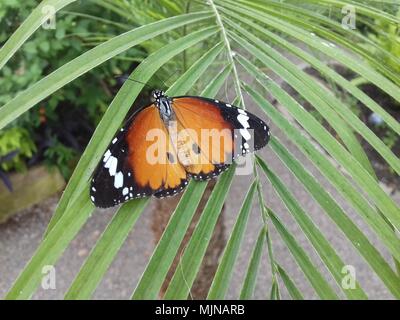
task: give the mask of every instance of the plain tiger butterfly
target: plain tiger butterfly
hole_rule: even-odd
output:
[[[227,103],[202,97],[189,96],[169,97],[159,90],[154,90],[152,94],[152,104],[133,114],[122,128],[116,134],[94,172],[90,189],[90,197],[95,206],[104,208],[114,206],[132,199],[145,197],[153,195],[159,198],[176,195],[185,188],[190,178],[197,180],[206,180],[217,176],[229,167],[235,158],[263,147],[268,143],[270,132],[266,123],[253,114]]]

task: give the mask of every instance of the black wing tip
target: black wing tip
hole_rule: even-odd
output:
[[[255,145],[254,147],[255,151],[256,151],[263,148],[268,145],[269,142],[271,138],[271,132],[269,126],[264,122],[263,121],[264,126],[263,127],[264,132],[263,133],[261,136],[262,136],[262,141],[260,145]]]
[[[97,194],[93,190],[93,189],[97,190],[92,186],[91,185],[90,198],[90,199],[93,205],[97,208],[105,209],[110,208],[119,204],[120,203],[116,203],[113,201],[110,202],[108,198],[102,197]]]

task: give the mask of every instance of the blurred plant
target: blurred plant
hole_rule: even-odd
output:
[[[373,28],[366,28],[364,32],[368,38],[372,40],[374,44],[377,44],[379,48],[384,49],[387,54],[385,54],[369,44],[365,44],[363,45],[366,49],[371,51],[381,62],[381,64],[387,66],[395,74],[400,74],[400,64],[398,59],[400,58],[400,24],[392,23],[382,19],[376,18],[373,21]],[[373,112],[371,115],[370,123],[381,130],[381,137],[383,142],[391,149],[395,146],[399,139],[398,135],[381,119],[377,119]],[[391,109],[389,108],[400,110],[400,102],[390,98],[390,104],[386,104],[386,108]],[[361,77],[358,77],[352,80],[352,83],[358,86],[362,86],[369,83],[368,81]],[[400,8],[398,5],[394,7],[392,6],[389,11],[398,18],[400,18]],[[398,85],[400,85],[400,81],[396,80],[399,78],[391,78]],[[380,120],[378,122],[374,120]]]
[[[383,142],[390,148],[393,148],[396,144],[397,143],[399,138],[397,134],[392,130],[387,130],[386,133],[387,134],[383,137],[382,138]]]
[[[72,169],[65,167],[66,161],[60,150],[69,150],[68,155],[75,154],[82,151],[86,145],[92,132],[106,109],[114,94],[114,90],[119,87],[113,76],[133,69],[144,56],[146,51],[141,47],[137,47],[124,53],[125,59],[115,58],[103,64],[95,70],[78,79],[69,85],[59,90],[57,94],[41,102],[39,106],[23,115],[10,125],[16,127],[7,134],[8,140],[0,139],[0,151],[8,151],[10,147],[4,144],[11,139],[10,133],[16,132],[20,134],[12,140],[12,147],[22,151],[11,163],[6,165],[6,170],[19,169],[27,165],[29,159],[37,149],[38,153],[34,158],[39,161],[44,160],[46,164],[59,166],[64,174]],[[0,106],[4,104],[31,85],[77,56],[82,52],[94,45],[131,28],[135,26],[112,23],[111,18],[117,20],[118,16],[112,11],[96,5],[78,4],[81,9],[79,14],[67,11],[57,13],[56,29],[45,29],[41,28],[25,42],[23,47],[18,51],[7,65],[2,68],[0,75]],[[27,0],[22,2],[15,0],[9,0],[0,2],[0,48],[5,42],[9,36],[23,21],[37,5],[37,0]],[[73,121],[77,127],[74,132],[77,143],[71,143],[71,138],[68,142],[60,132],[67,132],[72,121],[66,119],[71,114],[77,115]],[[43,142],[47,137],[43,136],[44,131],[58,141],[53,141],[52,146],[57,146],[57,152],[46,152],[46,148],[42,148]],[[24,127],[24,140],[19,138]],[[69,112],[61,112],[59,108],[67,108]],[[95,17],[102,15],[102,20]],[[46,141],[46,147],[51,145]],[[74,10],[74,5],[69,7]],[[95,37],[98,41],[94,42]]]
[[[383,64],[389,66],[395,73],[400,74],[400,66],[399,62],[394,60],[392,57],[399,58],[400,56],[400,24],[390,23],[380,19],[375,19],[375,24],[374,22],[376,32],[370,32],[366,35],[374,42],[391,54],[391,56],[377,53]],[[396,16],[400,19],[400,7],[397,10]]]
[[[36,151],[36,147],[31,138],[29,131],[23,128],[19,127],[11,127],[13,128],[2,130],[0,132],[0,156],[4,158],[11,153],[17,149],[19,153],[10,158],[7,157],[8,161],[0,162],[0,168],[5,171],[15,170],[19,171],[26,168],[26,160],[30,158],[34,153]]]
[[[146,0],[89,0],[97,5],[113,12],[114,16],[109,19],[114,19],[112,23],[121,23],[125,25],[144,25],[187,12],[194,11],[204,10],[204,4],[198,1],[178,0],[173,1],[169,0],[150,1]],[[208,47],[209,40],[199,44],[199,50],[193,50],[189,56],[186,52],[182,52],[182,59],[174,59],[167,62],[153,78],[149,82],[150,86],[159,87],[165,83],[170,84],[195,61],[201,56],[201,51]],[[163,34],[149,41],[145,41],[140,45],[148,52],[154,52],[172,41],[199,28],[202,24],[201,23],[194,28],[193,26],[185,26],[180,30],[173,30],[167,34]],[[126,56],[120,58],[126,59]],[[98,42],[92,44],[100,44]]]
[[[5,171],[0,167],[0,178],[8,190],[11,192],[13,191],[12,186],[12,184]],[[10,161],[19,154],[19,150],[15,150],[11,152],[10,152],[4,156],[1,156],[0,159],[0,166],[2,166],[6,163]]]
[[[71,174],[71,169],[76,162],[78,156],[78,152],[72,148],[67,147],[56,139],[53,139],[53,142],[50,147],[47,148],[44,153],[45,159],[46,164],[51,165],[56,165],[60,170],[61,174],[65,177],[69,177]]]

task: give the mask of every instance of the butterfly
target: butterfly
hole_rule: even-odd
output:
[[[228,168],[233,160],[265,146],[269,142],[270,130],[265,122],[249,112],[224,102],[203,97],[191,96],[168,97],[162,90],[154,90],[151,96],[152,104],[134,113],[114,137],[95,170],[91,180],[90,197],[95,206],[103,208],[115,206],[132,199],[153,196],[160,198],[178,194],[187,186],[189,179],[204,180],[216,177]]]

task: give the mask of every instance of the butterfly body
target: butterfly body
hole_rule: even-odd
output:
[[[173,116],[173,112],[171,104],[172,103],[172,99],[165,95],[163,91],[159,90],[155,90],[151,93],[153,102],[158,109],[161,117],[166,125],[168,125],[168,123],[172,118]]]
[[[197,180],[206,180],[217,176],[229,167],[233,160],[237,157],[261,148],[266,145],[269,139],[269,128],[262,120],[250,113],[226,103],[206,98],[187,96],[170,98],[159,90],[154,90],[151,97],[153,104],[135,113],[113,139],[96,169],[91,182],[90,196],[93,203],[98,207],[110,207],[129,200],[153,195],[160,198],[177,194],[185,188],[190,178]]]

